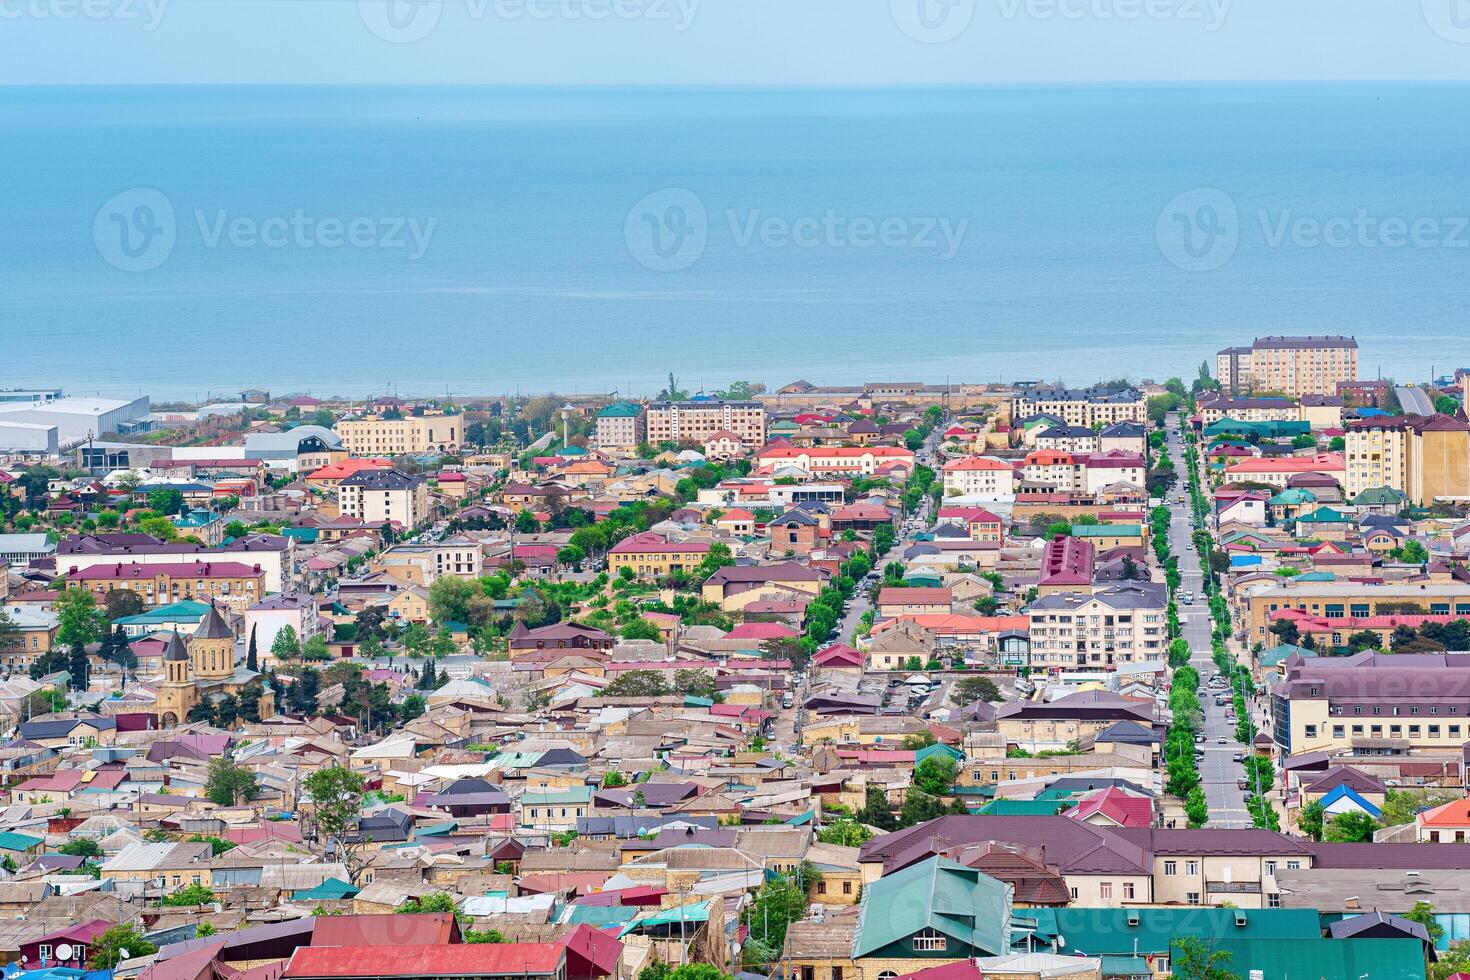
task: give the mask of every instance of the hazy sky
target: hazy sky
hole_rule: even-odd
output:
[[[1470,76],[1470,0],[0,0],[0,83],[376,83],[606,85],[946,84],[1349,79],[1464,80]]]

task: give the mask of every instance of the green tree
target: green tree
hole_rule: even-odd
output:
[[[620,672],[613,681],[603,688],[601,695],[607,697],[642,697],[647,698],[668,696],[670,690],[661,672],[652,670],[635,669]]]
[[[323,840],[331,845],[337,859],[345,863],[355,879],[360,866],[358,855],[363,843],[348,840],[355,835],[364,796],[365,786],[363,776],[349,768],[338,766],[327,766],[310,773],[301,784],[311,802],[318,830]]]
[[[821,842],[851,847],[859,847],[874,835],[867,827],[853,819],[841,818],[817,831],[817,839]]]
[[[1450,944],[1447,950],[1439,952],[1437,961],[1427,964],[1426,980],[1445,980],[1459,973],[1470,972],[1470,941],[1462,940]]]
[[[652,640],[657,641],[662,639],[662,633],[656,625],[644,618],[638,617],[623,626],[620,631],[622,638],[630,640]]]
[[[169,516],[187,513],[187,504],[181,492],[176,489],[163,488],[151,491],[147,495],[148,508],[158,515]]]
[[[423,696],[415,693],[407,696],[400,705],[398,716],[400,721],[407,722],[423,716],[427,706]]]
[[[217,805],[228,808],[250,800],[258,793],[258,782],[255,773],[247,767],[241,766],[224,756],[218,756],[210,760],[207,771],[206,796]]]
[[[301,660],[309,662],[324,662],[331,659],[330,649],[324,637],[319,634],[308,639],[301,650]]]
[[[112,621],[127,616],[140,615],[144,610],[142,599],[138,592],[131,589],[111,589],[104,595],[103,602],[104,615],[107,620]]]
[[[1356,811],[1351,811],[1334,816],[1326,825],[1323,836],[1324,841],[1337,842],[1370,842],[1378,826],[1377,822],[1368,814]]]
[[[784,946],[787,929],[790,924],[804,917],[808,904],[807,886],[818,877],[811,865],[805,863],[793,872],[769,878],[760,886],[742,914],[742,919],[756,945],[756,955],[766,962],[775,957]]]
[[[290,624],[280,627],[273,640],[271,646],[272,657],[278,662],[290,662],[299,659],[301,655],[301,647],[299,637],[296,630]]]
[[[123,960],[148,956],[157,951],[157,946],[147,940],[137,928],[130,924],[119,924],[111,927],[94,939],[91,945],[88,964],[91,969],[110,970]]]
[[[210,888],[201,884],[189,884],[179,888],[170,894],[163,897],[162,905],[170,907],[191,907],[210,904],[217,900],[216,893]]]
[[[623,773],[617,770],[612,770],[605,774],[603,781],[603,787],[607,789],[619,788],[627,785],[627,778]]]
[[[1202,827],[1208,822],[1209,810],[1202,786],[1196,785],[1190,792],[1185,802],[1185,811],[1189,827],[1194,828]]]
[[[257,644],[257,628],[253,625],[249,637],[247,652],[246,665],[247,670],[254,672],[259,672],[259,666]]]
[[[196,927],[195,934],[196,938],[204,938],[215,935],[216,931],[215,927],[210,922],[201,922]]]
[[[96,840],[89,838],[78,838],[69,841],[59,849],[59,853],[71,856],[77,856],[85,858],[102,858],[103,852]]]
[[[1232,958],[1231,952],[1215,949],[1213,945],[1194,937],[1177,937],[1173,943],[1173,954],[1171,958],[1171,974],[1178,980],[1239,980],[1239,976],[1229,969]]]
[[[922,792],[932,796],[946,795],[951,791],[959,770],[955,760],[945,755],[937,753],[925,758],[914,770],[913,785]]]
[[[436,623],[456,622],[467,623],[469,619],[469,601],[481,592],[478,582],[455,576],[444,575],[436,579],[429,587],[429,604],[431,616]]]
[[[1325,820],[1325,812],[1320,800],[1315,800],[1303,808],[1298,819],[1299,829],[1316,842],[1322,840]]]
[[[453,896],[445,892],[434,892],[418,898],[411,898],[396,908],[395,912],[403,914],[438,913],[457,914],[458,909]]]
[[[864,804],[855,815],[856,819],[863,824],[885,831],[897,830],[897,824],[883,787],[871,783],[866,787]]]
[[[1423,544],[1416,540],[1408,540],[1398,551],[1398,559],[1405,563],[1422,565],[1428,562],[1429,556]]]
[[[90,667],[85,647],[101,639],[103,622],[92,593],[82,588],[66,588],[56,602],[55,610],[58,615],[57,643],[69,652],[68,668],[74,690],[85,691],[89,684]]]
[[[1424,926],[1432,942],[1436,944],[1444,937],[1444,928],[1436,919],[1434,907],[1428,902],[1422,901],[1417,901],[1409,912],[1405,913],[1402,917],[1410,921],[1416,922]]]
[[[990,678],[981,676],[963,677],[955,684],[951,694],[951,701],[956,705],[967,705],[977,701],[990,703],[1002,700],[1002,696],[998,687]]]

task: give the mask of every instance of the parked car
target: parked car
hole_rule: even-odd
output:
[[[1224,745],[1228,743],[1228,739],[1224,736],[1217,737],[1217,744]]]

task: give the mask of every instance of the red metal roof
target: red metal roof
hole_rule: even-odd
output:
[[[284,975],[288,978],[317,978],[431,977],[436,976],[469,977],[547,975],[555,973],[564,961],[565,949],[561,944],[544,943],[409,945],[318,946],[299,947],[292,956]]]

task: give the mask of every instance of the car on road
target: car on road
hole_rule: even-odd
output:
[[[1227,744],[1228,740],[1226,736],[1221,736],[1217,738],[1217,744],[1222,745]]]
[[[1205,734],[1196,732],[1195,736],[1195,740],[1196,744],[1204,743],[1205,739]]]
[[[1248,780],[1242,778],[1236,781],[1236,789],[1244,791],[1249,791],[1251,787]]]
[[[1237,752],[1232,755],[1232,762],[1239,763],[1244,761],[1244,757],[1243,753]]]

